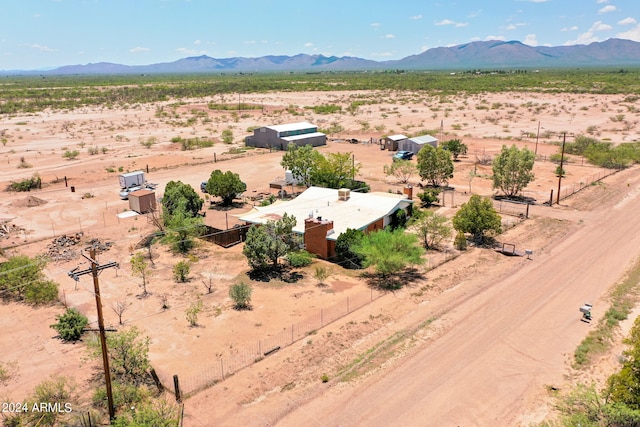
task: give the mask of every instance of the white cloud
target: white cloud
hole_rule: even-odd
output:
[[[525,39],[523,41],[524,44],[531,46],[538,46],[538,43],[536,34],[527,34],[525,37]]]
[[[618,22],[619,25],[633,25],[637,23],[636,19],[635,19],[631,17],[628,17]]]
[[[630,30],[625,32],[619,33],[615,36],[618,38],[632,40],[638,42],[640,42],[640,25],[636,25],[633,29]]]
[[[204,50],[199,50],[184,48],[177,48],[176,51],[181,54],[185,55],[194,56],[206,55],[207,52]]]
[[[53,52],[57,51],[57,50],[44,45],[36,44],[31,44],[26,46],[28,46],[28,47],[45,52]]]
[[[375,23],[371,23],[370,26],[375,28],[376,29],[380,27],[381,25],[380,23],[374,22]]]
[[[608,3],[608,0],[597,0],[596,3],[599,4],[604,4]]]
[[[504,36],[500,36],[490,35],[486,37],[485,36],[485,41],[489,41],[496,40],[504,41],[506,40]]]
[[[408,18],[411,20],[419,20],[423,18],[422,14],[417,14],[419,15],[415,15]]]
[[[136,47],[135,47],[129,50],[130,53],[138,53],[147,52],[151,50],[150,48],[142,47],[138,47],[140,46]]]
[[[396,37],[395,36],[394,34],[386,34],[384,37],[384,38],[388,39],[392,39]]]
[[[561,29],[562,32],[575,31],[579,30],[577,26],[573,26],[571,27],[566,27]]]
[[[195,40],[193,43],[193,44],[198,45],[202,44],[201,43],[201,40],[197,39],[199,40]]]
[[[436,22],[435,25],[439,26],[450,25],[454,25],[455,23],[456,22],[448,19],[443,19],[443,20]]]
[[[308,42],[304,44],[304,47],[308,47],[307,48],[315,46],[314,45],[314,44],[310,42]]]
[[[598,12],[599,14],[603,14],[611,12],[615,12],[617,9],[615,6],[611,5],[607,5],[599,10]]]
[[[548,0],[519,0],[522,1],[534,3],[544,3],[550,1]]]
[[[597,32],[604,31],[608,31],[612,29],[610,25],[602,23],[601,21],[596,21],[589,30],[579,35],[577,39],[568,41],[564,43],[564,45],[585,44],[600,41],[599,37],[594,34]]]
[[[468,23],[462,23],[458,22],[448,19],[444,19],[435,23],[436,26],[442,26],[451,25],[457,27],[465,27],[469,25]]]

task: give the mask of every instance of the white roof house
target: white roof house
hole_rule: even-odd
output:
[[[297,222],[293,229],[295,233],[305,234],[305,220],[311,218],[334,222],[332,231],[326,235],[327,240],[335,240],[349,228],[365,231],[371,224],[382,221],[382,228],[390,223],[392,214],[399,209],[405,209],[413,202],[402,195],[378,192],[366,193],[351,192],[347,190],[340,190],[316,187],[310,187],[293,200],[289,201],[280,201],[268,206],[260,207],[256,206],[250,212],[239,215],[239,219],[248,223],[260,224],[279,219],[286,213],[295,217]],[[343,197],[345,191],[348,195]]]
[[[436,148],[438,144],[438,140],[434,137],[427,134],[420,136],[406,139],[399,142],[399,150],[410,151],[416,153],[426,145],[430,145]]]

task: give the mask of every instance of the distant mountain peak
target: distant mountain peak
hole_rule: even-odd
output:
[[[532,67],[541,68],[617,66],[640,66],[640,42],[615,38],[604,41],[581,45],[551,47],[547,46],[531,46],[515,40],[508,41],[496,40],[471,42],[450,47],[437,47],[399,60],[383,61],[375,61],[349,56],[326,56],[322,54],[270,55],[254,58],[235,57],[218,59],[205,55],[188,57],[171,62],[139,66],[130,66],[106,62],[72,65],[46,70],[20,70],[2,71],[7,74],[100,74],[205,73],[218,72],[331,71],[382,70],[386,69],[425,70],[451,70],[489,68],[523,68]]]

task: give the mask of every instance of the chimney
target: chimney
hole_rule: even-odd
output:
[[[411,185],[406,185],[403,190],[403,192],[406,198],[410,200],[413,198],[413,189]]]
[[[350,189],[343,188],[338,190],[338,200],[342,201],[346,201],[349,200],[350,196]]]
[[[304,243],[307,251],[314,254],[323,259],[327,259],[334,254],[327,238],[333,228],[333,221],[328,220],[318,217],[316,218],[306,218],[305,223]]]

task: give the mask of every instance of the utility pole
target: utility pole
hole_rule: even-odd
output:
[[[81,251],[81,255],[91,262],[91,268],[79,271],[73,270],[67,274],[78,283],[79,277],[86,274],[92,274],[97,309],[99,332],[101,344],[104,372],[107,392],[109,416],[110,420],[114,420],[115,414],[109,365],[106,340],[104,323],[99,285],[98,276],[98,272],[104,269],[114,267],[118,268],[118,263],[114,262],[110,262],[106,264],[100,265],[96,260],[95,248],[91,246],[89,258]]]
[[[536,141],[534,154],[537,155],[538,142],[539,138],[540,128],[540,120],[538,123],[538,127],[536,137]]]
[[[559,204],[560,200],[561,180],[562,180],[563,170],[563,164],[565,147],[566,137],[566,133],[567,132],[563,133],[563,139],[562,146],[561,157],[558,176],[558,188],[557,195],[556,204]]]

